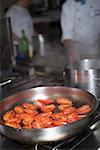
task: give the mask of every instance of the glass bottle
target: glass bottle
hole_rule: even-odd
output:
[[[21,35],[20,44],[19,42],[20,55],[22,59],[26,59],[27,57],[29,45],[28,39],[24,30],[22,30]]]
[[[33,48],[33,44],[31,43],[30,42],[29,47],[28,53],[29,61],[32,61],[33,59],[33,52],[34,54]]]

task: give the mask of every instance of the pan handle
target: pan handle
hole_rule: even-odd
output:
[[[0,82],[0,87],[1,87],[12,82],[12,80],[10,79],[6,81],[5,81],[1,83]]]

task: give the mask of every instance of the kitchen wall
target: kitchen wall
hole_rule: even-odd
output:
[[[2,1],[0,0],[0,17],[2,17]]]
[[[9,8],[10,5],[16,1],[14,0],[0,0],[0,17],[3,16],[4,16],[5,12],[6,9]]]

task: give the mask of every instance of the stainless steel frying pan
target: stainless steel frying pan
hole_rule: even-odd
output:
[[[50,87],[40,87],[34,88],[18,93],[15,95],[8,97],[4,99],[0,102],[0,119],[2,119],[2,116],[3,114],[14,106],[20,104],[24,102],[31,102],[38,99],[55,98],[55,99],[58,97],[66,97],[71,98],[76,107],[81,105],[85,103],[90,104],[92,109],[88,116],[82,119],[71,124],[48,128],[40,129],[20,129],[18,130],[11,127],[6,126],[2,124],[0,124],[0,133],[6,136],[11,139],[24,143],[33,144],[31,143],[57,141],[65,139],[68,139],[77,135],[84,131],[91,123],[92,119],[95,114],[99,104],[99,102],[97,98],[88,92],[75,88],[70,88],[62,86],[52,86]]]

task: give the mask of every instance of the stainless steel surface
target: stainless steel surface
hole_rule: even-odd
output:
[[[14,106],[14,105],[19,104],[26,101],[31,102],[40,98],[43,99],[48,98],[67,97],[71,98],[76,105],[76,106],[86,103],[91,105],[92,110],[88,116],[78,121],[68,125],[64,125],[62,126],[49,128],[43,129],[21,129],[17,130],[13,128],[2,125],[0,125],[0,133],[6,136],[11,139],[24,143],[30,144],[36,142],[44,142],[57,141],[65,139],[68,139],[76,135],[77,135],[86,129],[91,122],[91,120],[95,114],[96,111],[98,107],[99,101],[91,94],[85,91],[79,89],[73,88],[69,88],[61,86],[53,86],[49,87],[41,87],[35,88],[18,93],[17,94],[4,99],[4,100],[0,102],[0,119],[2,119],[2,114],[6,111]]]
[[[87,90],[87,91],[92,92],[93,90],[93,94],[96,94],[95,91],[96,93],[96,90],[100,84],[100,61],[99,59],[95,60],[97,59],[85,59],[80,62],[80,67],[78,68],[71,68],[66,65],[65,68],[63,75],[64,73],[65,81],[67,86],[76,87]]]
[[[83,59],[81,62],[81,66],[84,70],[93,69],[100,69],[100,59]]]

